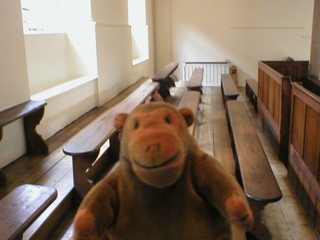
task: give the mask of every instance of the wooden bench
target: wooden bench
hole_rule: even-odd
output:
[[[171,76],[178,67],[179,63],[173,62],[171,62],[158,72],[152,77],[151,78],[154,82],[158,82],[160,85],[160,87],[159,92],[163,99],[166,99],[169,95],[170,97],[170,91],[169,89],[174,86],[175,86],[174,80]]]
[[[202,90],[202,85],[204,70],[203,68],[195,68],[189,80],[186,84],[188,91],[199,91],[201,95],[202,93],[203,95]]]
[[[258,98],[258,85],[257,81],[256,81],[252,79],[246,79],[246,85],[245,90],[246,88],[246,94],[248,97],[254,108],[257,113],[258,110],[257,106]]]
[[[15,240],[22,239],[22,235],[26,230],[46,209],[57,197],[57,192],[55,188],[48,187],[35,185],[26,184],[16,188],[6,196],[0,201],[0,211],[1,215],[0,220],[0,240]]]
[[[104,113],[97,119],[77,137],[64,148],[64,153],[72,156],[73,162],[74,184],[76,192],[83,198],[96,182],[100,180],[114,165],[118,160],[120,143],[118,137],[119,134],[114,125],[114,118],[120,113],[129,113],[139,105],[143,103],[151,96],[156,95],[159,87],[159,83],[153,82],[145,82],[137,89],[121,102],[108,111]],[[105,144],[109,139],[109,147],[104,150]]]
[[[237,88],[230,74],[221,74],[221,86],[222,96],[224,104],[229,100],[236,100],[239,95],[239,93]]]
[[[195,116],[195,119],[192,125],[190,127],[189,125],[189,130],[192,136],[195,132],[195,128],[197,124],[197,113],[199,109],[200,98],[201,96],[200,92],[196,91],[186,91],[183,95],[180,102],[178,106],[178,109],[187,108],[191,109],[193,112]]]
[[[255,220],[254,227],[251,233],[258,239],[272,239],[269,231],[261,221],[260,217],[260,213],[267,204],[280,200],[282,196],[282,194],[259,139],[250,117],[247,112],[243,102],[234,100],[227,102],[227,114],[233,148],[237,166],[237,176],[243,187],[254,214]]]
[[[0,113],[0,142],[3,136],[3,127],[19,119],[24,118],[24,130],[26,142],[27,153],[32,154],[48,154],[48,146],[42,138],[36,131],[36,127],[40,122],[44,114],[44,109],[47,101],[36,101],[30,100],[23,103],[2,111]],[[6,185],[6,178],[1,169],[0,170],[0,185]]]

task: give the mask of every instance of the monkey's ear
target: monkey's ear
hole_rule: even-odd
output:
[[[128,114],[124,113],[120,113],[122,114],[117,115],[115,118],[114,124],[116,128],[120,131],[122,131],[122,129],[127,118]]]
[[[188,128],[194,121],[194,115],[192,111],[188,108],[183,108],[179,110],[182,115],[186,121]]]

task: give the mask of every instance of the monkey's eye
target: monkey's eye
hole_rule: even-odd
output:
[[[168,124],[171,124],[171,119],[168,117],[166,117],[165,120]]]
[[[134,125],[134,127],[136,130],[139,126],[139,122],[137,120]]]

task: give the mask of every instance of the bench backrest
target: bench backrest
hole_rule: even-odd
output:
[[[293,186],[297,191],[298,194],[304,199],[303,203],[308,210],[312,221],[316,221],[314,218],[320,214],[320,210],[315,206],[319,203],[320,197],[320,183],[319,179],[320,165],[320,157],[319,159],[320,147],[320,97],[297,83],[292,83],[292,106],[289,147],[289,162],[288,167],[289,179],[294,183]],[[317,227],[317,231],[320,231],[319,225],[315,224]]]

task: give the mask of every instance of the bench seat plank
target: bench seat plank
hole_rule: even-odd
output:
[[[175,86],[174,77],[173,78],[174,72],[178,67],[179,63],[177,62],[171,62],[168,64],[153,76],[151,77],[152,81],[157,82],[161,85],[160,86],[159,92],[162,98],[165,99],[169,96],[170,96],[170,88]]]
[[[179,63],[177,62],[171,62],[163,68],[152,77],[152,80],[158,82],[163,80],[172,74],[178,67]]]
[[[188,90],[192,90],[199,91],[202,95],[202,85],[204,70],[203,68],[195,68],[193,71],[192,76],[191,76],[189,81],[187,82],[186,86]]]
[[[48,154],[49,150],[47,145],[40,135],[36,131],[36,127],[40,122],[43,117],[44,113],[44,108],[47,103],[46,101],[38,101],[30,100],[25,102],[4,110],[0,112],[0,141],[2,140],[3,134],[3,127],[21,118],[25,119],[24,120],[24,130],[26,142],[26,147],[27,153],[34,154]],[[0,185],[6,185],[6,177],[0,168]]]
[[[196,91],[186,91],[183,95],[180,102],[178,106],[178,109],[187,108],[191,109],[193,111],[195,118],[195,119],[192,125],[190,127],[189,125],[189,130],[192,136],[193,135],[194,135],[197,122],[196,116],[199,109],[200,98],[201,96],[200,92]]]
[[[262,202],[271,202],[278,201],[282,196],[281,192],[264,151],[262,147],[253,124],[249,116],[243,103],[239,101],[228,101],[227,104],[228,113],[234,145],[241,174],[243,186],[248,198]]]
[[[234,152],[237,163],[237,175],[243,187],[254,215],[254,224],[253,228],[250,232],[259,240],[271,240],[271,234],[261,220],[261,212],[267,204],[281,199],[282,194],[259,139],[250,117],[248,114],[243,102],[234,100],[231,100],[226,103],[227,110],[227,114],[233,147]]]
[[[0,201],[0,235],[2,240],[11,239],[21,239],[23,233],[57,197],[57,193],[56,189],[49,187],[26,184],[16,188]]]
[[[221,74],[221,83],[222,95],[224,103],[224,104],[229,100],[236,100],[239,95],[239,92],[234,82],[234,81],[230,75],[231,74]]]
[[[159,88],[159,84],[155,82],[147,82],[143,84],[136,90],[120,103],[114,107],[105,114],[100,117],[82,133],[64,148],[64,152],[69,155],[73,156],[82,155],[90,155],[99,152],[100,148],[110,137],[117,130],[114,126],[114,118],[120,113],[129,113],[136,107],[142,103],[154,92]]]
[[[13,122],[18,119],[22,118],[42,108],[47,104],[46,101],[35,101],[32,100],[28,101],[0,112],[0,128],[1,128]]]

